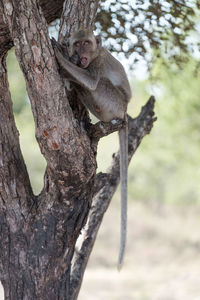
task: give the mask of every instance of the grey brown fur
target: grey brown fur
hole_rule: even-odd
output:
[[[54,48],[57,60],[61,68],[63,76],[71,82],[75,83],[75,88],[85,106],[100,120],[104,122],[109,122],[114,119],[118,118],[122,119],[126,119],[126,112],[128,103],[131,97],[131,89],[125,72],[122,64],[111,55],[101,44],[101,40],[99,36],[95,36],[91,30],[80,29],[80,30],[72,34],[69,40],[69,61],[54,43]],[[121,188],[121,231],[120,250],[118,264],[118,268],[121,268],[126,244],[127,204],[127,121],[126,126],[119,131],[120,141],[120,166]],[[73,55],[78,55],[80,60],[78,65],[73,64],[70,59]]]

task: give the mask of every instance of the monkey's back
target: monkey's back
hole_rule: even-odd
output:
[[[105,48],[101,48],[99,55],[96,59],[94,59],[87,69],[91,76],[96,76],[99,78],[97,86],[95,90],[89,90],[82,87],[78,90],[80,98],[87,108],[99,119],[105,122],[108,122],[115,118],[119,118],[123,119],[127,106],[129,100],[131,96],[130,86],[124,69],[121,63],[116,59]]]

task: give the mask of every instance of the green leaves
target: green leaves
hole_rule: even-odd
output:
[[[197,30],[195,26],[199,5],[200,7],[200,2],[197,0],[181,1],[183,0],[169,1],[154,0],[146,1],[127,1],[121,0],[117,1],[111,0],[113,1],[101,1],[101,6],[98,13],[96,26],[98,32],[103,32],[103,37],[105,37],[106,46],[113,51],[118,52],[123,51],[126,57],[130,58],[132,64],[138,55],[139,55],[141,59],[145,59],[148,62],[152,60],[152,56],[149,55],[151,49],[156,49],[160,52],[160,56],[166,60],[171,59],[174,61],[178,61],[180,57],[173,54],[171,50],[175,46],[177,47],[176,51],[183,54],[187,54],[190,50],[187,44],[187,38],[190,33]],[[124,43],[126,43],[126,48],[122,47]],[[120,47],[119,47],[115,44],[120,44]]]

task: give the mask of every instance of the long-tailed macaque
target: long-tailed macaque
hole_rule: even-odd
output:
[[[126,242],[127,212],[127,185],[128,145],[126,112],[128,103],[131,97],[131,92],[128,80],[122,64],[111,55],[102,45],[100,36],[95,36],[91,30],[85,29],[80,29],[72,34],[69,39],[68,48],[69,60],[65,57],[58,47],[54,44],[54,48],[57,60],[65,77],[71,82],[75,83],[75,87],[80,95],[80,99],[89,110],[100,120],[104,122],[109,122],[114,119],[118,118],[126,120],[126,126],[119,131],[120,143],[120,166],[121,188],[121,229],[120,250],[118,264],[119,269],[122,265]],[[70,59],[77,54],[79,58],[77,64],[73,64]]]

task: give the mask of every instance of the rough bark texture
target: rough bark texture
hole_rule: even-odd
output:
[[[4,13],[7,18],[11,35],[15,45],[16,55],[25,78],[36,126],[36,135],[41,151],[46,159],[47,163],[44,188],[41,194],[36,198],[32,205],[28,205],[32,198],[20,187],[16,192],[15,181],[25,182],[29,176],[21,169],[21,179],[15,170],[15,178],[9,184],[14,191],[14,196],[9,194],[9,198],[14,202],[13,215],[7,222],[9,231],[12,224],[14,234],[9,236],[9,245],[3,250],[12,263],[12,271],[7,272],[3,282],[7,299],[66,299],[69,294],[70,264],[75,242],[87,216],[92,196],[96,167],[95,157],[90,145],[90,140],[85,131],[80,128],[73,116],[72,111],[66,98],[66,94],[63,82],[57,70],[54,55],[48,35],[46,22],[36,1],[3,1],[4,7]],[[25,219],[23,220],[20,208],[16,209],[17,204],[16,197],[19,201]],[[5,182],[5,162],[3,161],[2,181]],[[23,164],[19,157],[17,164]],[[5,126],[10,122],[7,118]]]
[[[3,284],[5,292],[5,299],[10,300],[32,299],[45,300],[68,300],[77,299],[84,271],[105,209],[100,210],[103,201],[107,206],[119,181],[119,160],[117,155],[114,159],[113,165],[108,174],[96,174],[96,150],[98,141],[101,137],[121,128],[124,124],[119,120],[109,124],[99,123],[95,125],[90,125],[88,114],[73,92],[69,102],[63,81],[58,72],[54,54],[48,34],[47,23],[59,15],[62,1],[39,1],[42,5],[42,11],[37,1],[33,0],[4,0],[0,3],[0,33],[4,32],[0,39],[0,190],[0,279]],[[18,135],[13,116],[5,60],[7,51],[14,43],[16,56],[25,77],[27,89],[31,103],[36,129],[36,137],[42,153],[47,161],[47,166],[44,179],[44,188],[39,196],[33,195],[28,175],[20,149]],[[83,1],[66,1],[61,18],[60,41],[66,39],[71,31],[80,26],[92,26],[96,13],[98,1]],[[146,114],[143,113],[138,121],[130,120],[129,150],[131,156],[144,135],[149,132],[154,120],[153,115],[153,103],[151,99],[151,106],[146,106]],[[80,232],[86,222],[89,213],[89,217],[85,239],[79,252],[74,254],[75,245]],[[92,200],[94,196],[94,207],[90,209]],[[96,213],[102,215],[94,219]],[[9,33],[6,38],[5,32]],[[1,18],[4,13],[4,20]],[[72,258],[73,264],[71,269]]]
[[[60,17],[62,10],[64,0],[40,0],[39,3],[43,12],[44,16],[46,19],[47,23],[49,23]],[[3,15],[3,10],[0,2],[0,56],[5,50],[6,49],[10,49],[13,45],[13,41],[11,36],[10,33],[8,25]]]
[[[59,36],[59,42],[64,42],[62,41],[69,37],[70,33],[76,30],[81,27],[86,28],[91,27],[93,28],[96,15],[98,6],[98,0],[89,0],[91,1],[84,0],[80,1],[69,0],[64,2],[64,6],[63,13],[61,19],[60,31]]]

